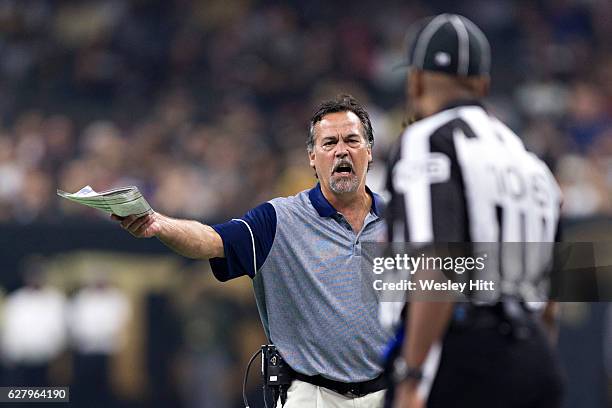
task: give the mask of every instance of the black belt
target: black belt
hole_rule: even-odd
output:
[[[512,300],[508,300],[491,306],[476,306],[469,304],[456,304],[453,318],[450,328],[459,330],[472,329],[480,330],[485,329],[496,329],[500,334],[509,335],[517,339],[525,339],[531,337],[535,325],[533,315],[523,304]]]
[[[371,393],[385,389],[387,385],[385,380],[382,374],[375,378],[367,381],[354,383],[346,383],[328,379],[320,375],[310,376],[293,371],[293,378],[305,382],[334,391],[335,392],[350,398],[355,398],[362,397]]]

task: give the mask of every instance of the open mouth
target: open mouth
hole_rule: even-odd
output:
[[[348,163],[342,163],[338,165],[334,169],[333,173],[335,174],[344,175],[349,175],[353,173],[352,165]]]

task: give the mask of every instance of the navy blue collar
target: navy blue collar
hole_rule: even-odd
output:
[[[321,217],[330,217],[338,213],[337,211],[324,196],[321,189],[320,183],[316,183],[318,184],[308,192],[309,198],[313,206]],[[372,191],[366,186],[366,191],[372,198],[372,205],[371,210],[376,215],[380,217],[384,204],[382,197]]]

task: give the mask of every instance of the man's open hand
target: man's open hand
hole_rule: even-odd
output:
[[[138,238],[150,238],[157,235],[161,230],[161,224],[159,219],[160,215],[155,212],[139,217],[132,215],[125,217],[121,217],[114,214],[111,215],[111,220],[120,221],[121,226],[131,234]]]

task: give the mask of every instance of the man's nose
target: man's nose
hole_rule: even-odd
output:
[[[335,157],[346,157],[348,154],[348,146],[341,140],[340,139],[336,145],[335,153]]]

